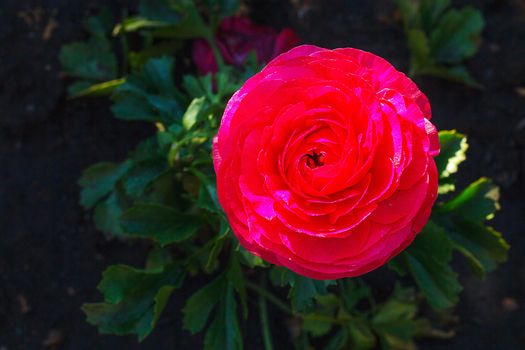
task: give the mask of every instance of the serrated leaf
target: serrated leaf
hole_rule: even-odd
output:
[[[450,66],[436,65],[423,68],[420,73],[430,75],[451,81],[461,83],[472,88],[483,89],[483,86],[474,79],[463,65],[457,64],[458,65]]]
[[[129,163],[124,163],[120,164],[108,162],[103,162],[92,165],[84,170],[80,179],[79,180],[79,184],[82,188],[81,193],[80,204],[87,209],[91,208],[110,193],[118,179],[126,172],[129,167]]]
[[[88,31],[92,34],[96,36],[103,37],[107,35],[111,32],[114,21],[113,17],[108,7],[103,7],[97,15],[95,16],[88,17],[84,25]]]
[[[351,338],[352,349],[361,350],[368,349],[372,349],[376,344],[376,338],[370,325],[367,321],[361,318],[354,318],[352,321],[348,322],[347,327],[350,340]]]
[[[324,295],[328,292],[326,287],[336,282],[334,281],[320,281],[301,276],[283,267],[274,267],[270,272],[270,280],[274,285],[284,287],[282,286],[290,285],[290,289],[288,293],[288,297],[291,301],[293,312],[303,311],[313,304],[314,298],[318,295]]]
[[[168,247],[161,247],[157,246],[150,251],[147,258],[146,263],[146,269],[157,269],[162,268],[165,266],[173,263],[173,257],[172,253]]]
[[[493,217],[496,210],[499,209],[499,188],[493,184],[491,180],[486,178],[481,178],[471,184],[459,194],[451,200],[445,203],[441,206],[437,208],[437,212],[443,214],[456,215],[475,222],[482,222]]]
[[[310,313],[303,319],[302,328],[304,331],[308,332],[315,337],[319,337],[324,335],[328,333],[332,328],[332,324],[323,320],[315,319],[316,313]],[[308,316],[313,317],[308,319]]]
[[[465,135],[459,133],[454,130],[439,131],[439,140],[441,148],[440,153],[435,159],[438,172],[440,178],[446,178],[458,171],[458,165],[466,159],[466,152],[468,148],[467,139]]]
[[[266,266],[266,264],[264,260],[258,256],[255,255],[247,250],[243,247],[241,245],[239,253],[241,257],[241,262],[247,266],[251,268]]]
[[[315,307],[312,312],[303,315],[303,329],[316,337],[325,335],[332,329],[333,323],[328,321],[329,319],[333,319],[340,306],[340,299],[334,294],[329,294],[325,295],[318,295],[315,297],[316,303]]]
[[[231,255],[230,260],[226,272],[226,277],[233,287],[239,296],[241,302],[243,313],[244,318],[248,318],[248,313],[247,296],[245,282],[243,273],[239,261],[239,255],[237,251],[233,251]]]
[[[134,163],[124,175],[122,180],[125,191],[130,195],[134,197],[140,196],[149,185],[166,170],[167,165],[163,159],[147,159]]]
[[[411,56],[411,63],[413,71],[417,71],[425,68],[425,67],[433,65],[432,59],[430,56],[430,49],[428,45],[428,41],[426,35],[422,30],[416,29],[412,29],[407,32],[407,41]]]
[[[312,305],[315,297],[320,294],[321,295],[327,294],[327,286],[328,286],[336,282],[328,280],[324,281],[311,279],[297,274],[283,267],[274,267],[270,273],[270,279],[274,285],[284,286],[288,284],[291,286],[287,297],[291,300],[292,307],[294,311],[303,311]]]
[[[239,8],[240,4],[240,0],[206,0],[205,2],[207,6],[212,13],[218,13],[222,18],[231,16],[235,14]]]
[[[417,335],[422,333],[429,328],[429,323],[426,319],[415,318],[419,307],[412,301],[402,300],[403,295],[398,294],[412,294],[411,290],[400,290],[396,285],[396,290],[387,302],[379,306],[376,310],[371,322],[372,322],[374,330],[378,335],[383,347],[389,349],[415,349],[413,338]]]
[[[429,221],[423,230],[416,238],[409,248],[402,255],[410,272],[420,289],[425,295],[428,303],[433,307],[437,309],[451,307],[457,303],[458,299],[458,295],[462,288],[457,279],[457,274],[453,271],[449,265],[452,255],[452,251],[453,247],[443,228],[430,221]]]
[[[140,70],[145,63],[152,58],[164,56],[173,56],[177,51],[183,47],[183,41],[169,41],[167,42],[161,42],[157,44],[153,44],[139,51],[132,51],[128,52],[128,56],[129,62],[132,68],[136,71]]]
[[[347,312],[351,312],[358,303],[364,299],[368,299],[371,295],[371,289],[367,284],[363,283],[359,280],[347,279],[343,279],[338,281],[342,290],[340,294],[343,304]]]
[[[451,64],[456,64],[467,58],[471,57],[477,50],[480,40],[481,32],[484,26],[484,21],[480,12],[473,8],[467,7],[460,10],[449,10],[441,17],[437,25],[430,34],[429,39],[432,55],[440,62]]]
[[[222,275],[213,281],[200,289],[191,296],[187,301],[182,311],[183,313],[183,327],[193,334],[200,332],[206,324],[210,314],[214,307],[222,298],[222,291],[226,286],[226,280]]]
[[[339,331],[333,336],[332,336],[323,349],[326,350],[340,350],[345,348],[348,342],[348,338],[349,336],[345,327]]]
[[[320,281],[297,275],[296,276],[294,282],[290,290],[289,297],[291,298],[292,308],[295,310],[299,311],[303,310],[312,304],[314,297],[318,294],[322,295],[328,293],[326,288],[329,283],[325,281]]]
[[[151,238],[163,245],[165,245],[186,240],[196,233],[199,228],[202,224],[202,220],[195,216],[181,213],[174,208],[156,204],[147,204],[138,204],[127,210],[123,213],[120,220],[123,230],[126,235],[144,238]]]
[[[160,116],[156,114],[146,100],[142,97],[133,96],[127,95],[128,96],[117,97],[115,103],[112,105],[111,110],[116,118],[125,120],[146,121],[156,122],[160,120]]]
[[[204,340],[204,350],[221,350],[225,349],[232,350],[243,350],[243,343],[237,316],[237,308],[234,296],[234,289],[231,284],[227,284],[227,286],[221,297],[223,301],[219,306],[216,316],[208,328]]]
[[[507,261],[507,254],[509,246],[503,238],[502,235],[491,227],[485,226],[481,223],[472,222],[458,217],[450,220],[444,225],[450,238],[454,245],[454,247],[466,257],[473,269],[479,277],[483,277],[485,273],[493,271],[499,263]]]
[[[97,229],[105,233],[115,235],[120,235],[123,233],[120,225],[120,217],[123,211],[129,206],[129,202],[120,186],[116,186],[109,197],[95,207],[94,214],[94,221]]]
[[[427,33],[430,33],[432,29],[437,25],[438,20],[448,7],[450,6],[451,0],[422,0],[418,2],[420,7],[419,11],[421,18],[422,25]]]
[[[141,67],[140,71],[128,76],[125,83],[118,88],[114,97],[115,102],[111,109],[117,118],[129,120],[141,120],[158,122],[158,121],[170,124],[181,117],[183,110],[181,106],[184,98],[176,88],[173,78],[173,73],[174,61],[172,57],[163,56],[158,58],[151,58]]]
[[[170,294],[181,285],[184,278],[184,272],[175,266],[171,265],[163,269],[146,270],[136,269],[126,265],[112,265],[104,272],[102,280],[98,287],[104,296],[105,302],[84,304],[82,308],[87,317],[89,323],[97,326],[100,332],[120,335],[125,334],[137,334],[139,340],[143,340],[153,329],[165,305]]]
[[[93,83],[115,79],[117,72],[117,62],[116,57],[112,50],[109,41],[102,37],[91,37],[88,41],[84,42],[79,41],[64,45],[59,54],[59,60],[66,74],[72,77],[84,79]]]
[[[147,1],[141,1],[139,7],[139,14],[144,17],[152,20],[165,22],[166,23],[175,24],[179,22],[182,18],[181,14],[176,11],[175,7],[171,6],[171,2],[164,0],[149,0]]]

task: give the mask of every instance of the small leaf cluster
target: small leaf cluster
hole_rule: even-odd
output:
[[[494,217],[495,212],[498,208],[499,190],[488,178],[480,178],[458,193],[453,192],[455,188],[453,176],[458,171],[458,166],[466,157],[465,153],[468,146],[465,135],[452,131],[441,131],[439,135],[442,152],[436,159],[440,183],[439,192],[449,198],[440,201],[434,207],[430,220],[411,246],[392,261],[389,265],[402,275],[409,273],[425,296],[429,305],[437,309],[453,307],[458,301],[462,288],[458,280],[458,275],[449,265],[455,250],[466,258],[476,275],[483,277],[507,259],[508,246],[501,234],[491,227],[486,225],[486,221]]]
[[[378,293],[365,278],[318,281],[298,275],[284,268],[273,267],[241,246],[233,234],[218,201],[211,152],[212,144],[228,99],[257,69],[255,61],[241,69],[224,65],[217,54],[219,70],[212,75],[200,76],[193,74],[176,77],[178,51],[187,39],[203,37],[214,47],[214,33],[221,18],[236,12],[239,1],[229,0],[182,1],[160,0],[143,0],[136,15],[126,18],[112,30],[102,19],[108,17],[107,13],[88,19],[89,40],[64,46],[60,57],[65,72],[77,79],[70,90],[71,96],[104,95],[112,100],[111,110],[117,119],[150,123],[153,134],[141,142],[121,162],[103,162],[92,165],[84,171],[79,181],[81,188],[80,204],[87,210],[92,210],[96,227],[110,237],[126,240],[148,240],[152,248],[142,268],[118,264],[107,267],[98,286],[104,301],[84,304],[83,308],[88,322],[98,327],[100,333],[135,334],[141,341],[152,332],[170,297],[190,279],[197,275],[204,276],[208,281],[188,298],[182,311],[184,328],[192,334],[204,332],[204,349],[243,349],[246,344],[241,332],[243,322],[249,317],[258,316],[265,349],[274,349],[270,318],[286,320],[295,348],[356,349],[415,349],[415,338],[430,334],[435,331],[421,305],[426,302],[435,309],[450,308],[457,303],[461,287],[450,264],[454,251],[465,256],[476,274],[482,277],[506,259],[508,246],[498,232],[484,224],[497,210],[497,188],[486,178],[481,179],[456,193],[455,175],[468,147],[466,137],[454,131],[440,131],[441,154],[436,160],[439,176],[439,198],[428,224],[408,249],[390,262],[389,266],[403,276],[411,276],[417,289],[400,283],[384,287],[388,293]],[[121,39],[120,45],[124,50],[120,77],[117,73],[115,48],[108,37],[111,33]],[[104,50],[90,53],[94,36],[106,45]],[[103,71],[108,64],[112,67],[107,75],[91,74],[96,70]],[[140,45],[133,48],[126,41],[137,38]]]
[[[470,7],[466,7],[459,9],[451,8],[451,0],[396,0],[403,19],[410,55],[411,66],[409,75],[430,75],[462,83],[475,88],[481,88],[480,84],[473,79],[463,63],[467,59],[471,57],[477,52],[481,39],[481,35],[484,25],[484,20],[480,11]]]

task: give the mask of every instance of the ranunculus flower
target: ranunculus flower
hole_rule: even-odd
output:
[[[439,143],[436,129],[429,120],[431,116],[430,106],[426,97],[411,80],[383,59],[370,53],[351,48],[330,50],[307,45],[297,47],[271,61],[261,72],[250,78],[228,103],[214,145],[213,155],[217,181],[218,197],[233,230],[243,246],[253,253],[272,263],[284,266],[300,274],[316,279],[331,279],[361,275],[382,265],[409,245],[427,221],[437,194],[437,172],[433,157],[439,153]]]
[[[284,29],[279,33],[270,27],[260,26],[252,23],[250,19],[242,17],[230,17],[223,20],[219,26],[216,39],[220,52],[225,62],[237,67],[241,67],[250,53],[255,50],[258,63],[266,63],[278,55],[287,51],[298,44],[299,39],[295,32],[288,28]],[[204,39],[194,40],[192,56],[199,72],[203,74],[217,71],[217,65],[210,45]]]

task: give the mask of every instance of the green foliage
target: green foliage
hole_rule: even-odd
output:
[[[457,275],[450,266],[450,261],[452,257],[453,246],[445,232],[442,228],[429,221],[422,232],[418,236],[414,242],[399,258],[403,267],[411,273],[420,289],[425,295],[429,304],[436,308],[445,308],[454,306],[459,299],[458,295],[462,288],[457,279]]]
[[[91,36],[88,41],[65,46],[60,55],[64,70],[83,84],[83,91],[74,86],[74,96],[111,95],[113,113],[118,119],[150,123],[153,135],[142,142],[121,162],[103,162],[87,167],[79,181],[81,188],[80,205],[94,211],[94,221],[99,230],[122,239],[149,239],[153,244],[144,269],[121,265],[110,266],[103,274],[99,288],[105,298],[102,302],[83,305],[89,323],[97,326],[101,333],[136,334],[141,340],[151,333],[172,292],[181,286],[186,276],[203,275],[210,281],[187,298],[183,313],[183,327],[192,334],[204,332],[204,349],[243,349],[241,322],[255,314],[248,309],[256,292],[265,347],[271,347],[271,327],[267,311],[281,310],[294,326],[294,341],[299,349],[321,344],[323,349],[415,349],[414,339],[431,331],[431,325],[420,307],[422,300],[415,290],[397,284],[386,293],[373,293],[370,285],[361,278],[321,281],[306,278],[281,267],[273,267],[239,245],[219,204],[211,156],[212,141],[229,98],[257,69],[255,62],[239,69],[220,64],[217,73],[201,76],[190,74],[176,79],[174,54],[188,38],[203,37],[213,42],[213,34],[221,18],[234,14],[239,7],[239,0],[204,0],[197,3],[190,0],[142,0],[136,15],[124,19],[112,32],[119,37],[123,51],[122,74],[118,78],[113,44],[108,38],[112,25],[108,12],[89,19],[86,24]],[[399,274],[410,275],[430,306],[436,309],[452,307],[457,303],[461,287],[450,264],[455,251],[466,258],[481,278],[506,259],[508,246],[499,233],[484,223],[499,208],[497,188],[487,179],[481,179],[455,193],[455,176],[468,148],[466,137],[454,130],[439,132],[441,153],[436,159],[440,182],[439,193],[447,196],[438,199],[429,222],[408,249],[389,263]],[[449,10],[450,1],[422,1],[398,1],[403,13],[416,73],[438,72],[442,75],[467,74],[460,63],[474,53],[480,25],[476,12],[471,10]],[[139,44],[129,51],[128,37]],[[267,309],[267,302],[275,308]]]
[[[292,309],[295,311],[303,311],[312,305],[315,296],[320,295],[327,295],[327,286],[336,283],[333,281],[321,281],[315,280],[295,274],[295,273],[285,268],[279,267],[274,267],[270,273],[270,278],[273,284],[277,286],[290,286],[288,297],[291,301]]]
[[[197,216],[189,214],[183,214],[170,207],[157,204],[137,204],[124,212],[120,218],[120,222],[126,235],[153,239],[163,246],[188,239],[196,233],[202,223]]]
[[[171,293],[183,283],[184,273],[178,266],[170,265],[154,269],[139,270],[125,265],[112,265],[104,272],[102,280],[98,287],[104,296],[105,302],[84,304],[82,308],[86,314],[88,322],[98,327],[101,333],[122,334],[137,334],[139,340],[143,340],[153,329]]]
[[[450,266],[452,251],[458,251],[466,258],[478,276],[483,277],[486,273],[494,270],[498,263],[506,261],[509,247],[499,232],[486,225],[485,221],[492,218],[498,208],[499,190],[487,178],[481,178],[448,200],[437,204],[433,211],[431,219],[409,248],[389,264],[401,275],[410,272],[419,287],[426,297],[429,304],[435,308],[449,308],[457,303],[461,289],[457,276]],[[443,151],[436,160],[441,183],[447,184],[447,193],[454,190],[452,175],[457,172],[459,164],[466,158],[465,153],[468,147],[466,137],[454,131],[440,131],[439,136]]]
[[[395,0],[402,15],[409,49],[411,54],[411,75],[431,75],[465,84],[477,88],[482,87],[470,75],[463,65],[464,61],[472,56],[477,52],[484,23],[483,17],[480,11],[470,7],[466,7],[458,10],[450,8],[450,0]]]
[[[139,120],[171,124],[177,119],[181,118],[183,112],[184,98],[174,85],[173,76],[174,59],[165,56],[158,58],[153,58],[143,65],[139,71],[126,77],[126,82],[117,88],[114,96],[115,102],[111,109],[117,118],[128,120]]]
[[[86,29],[90,35],[88,41],[77,41],[63,46],[59,55],[59,59],[65,73],[69,76],[79,79],[67,89],[70,96],[81,95],[85,94],[84,90],[88,89],[91,85],[113,79],[117,78],[117,60],[111,46],[111,42],[107,35],[110,33],[113,22],[112,16],[106,7],[98,16],[88,18],[85,24]]]

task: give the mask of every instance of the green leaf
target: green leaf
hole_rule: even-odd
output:
[[[165,56],[173,56],[177,51],[183,47],[183,41],[169,41],[167,42],[161,42],[157,44],[153,44],[139,51],[132,51],[128,52],[128,56],[129,62],[134,71],[139,71],[144,64],[149,60],[153,58]]]
[[[439,140],[441,147],[440,154],[435,159],[438,172],[440,178],[446,178],[458,171],[458,165],[466,159],[466,152],[468,148],[467,139],[465,135],[459,133],[454,130],[439,131]]]
[[[71,88],[73,85],[70,86],[70,96],[74,98],[80,97],[95,96],[106,96],[110,95],[120,86],[125,82],[125,78],[121,78],[119,79],[115,79],[96,84],[92,84],[88,81],[83,81],[75,83],[87,84],[88,86],[81,85],[83,86],[78,85],[73,88]]]
[[[204,341],[204,350],[221,350],[225,349],[232,350],[242,350],[243,348],[242,338],[237,317],[237,308],[234,296],[234,287],[230,284],[228,284],[221,296],[222,301],[219,306],[216,316],[208,328]]]
[[[66,74],[72,77],[84,79],[95,83],[115,79],[117,74],[117,62],[116,57],[112,50],[109,42],[106,38],[92,37],[88,41],[84,42],[78,41],[62,46],[59,56],[60,62]]]
[[[340,350],[345,349],[348,342],[348,338],[349,336],[345,327],[339,331],[333,336],[331,338],[327,343],[325,347],[324,346],[324,350]]]
[[[222,274],[210,283],[200,289],[191,296],[187,301],[182,311],[183,313],[183,328],[194,334],[202,331],[214,307],[222,298],[222,290],[226,288],[226,281]]]
[[[168,247],[161,247],[157,246],[152,249],[148,254],[146,265],[146,269],[157,269],[162,268],[167,265],[171,264],[174,262],[172,253]]]
[[[266,266],[268,266],[267,265],[263,259],[258,256],[255,255],[247,250],[243,247],[241,245],[239,252],[239,253],[241,257],[241,262],[247,266],[251,268]]]
[[[108,234],[116,235],[120,235],[123,233],[120,225],[120,217],[122,213],[129,205],[129,201],[126,197],[121,186],[116,186],[107,199],[96,206],[94,212],[94,221],[97,229]]]
[[[226,278],[232,285],[239,296],[241,302],[243,313],[244,318],[248,318],[248,313],[247,296],[245,282],[244,277],[241,266],[239,262],[239,254],[237,251],[233,251],[230,258],[229,264],[226,271]]]
[[[328,280],[324,281],[316,280],[299,275],[283,267],[274,267],[270,273],[270,279],[274,285],[284,286],[288,284],[291,286],[287,297],[291,300],[292,307],[294,311],[302,311],[313,305],[314,298],[319,294],[322,295],[327,295],[327,286],[334,284],[335,281]]]
[[[159,159],[152,158],[140,161],[133,164],[123,177],[123,184],[124,188],[129,195],[136,197],[140,196],[149,185],[166,170],[167,166],[164,159]]]
[[[137,269],[124,265],[112,265],[104,272],[102,280],[98,287],[103,294],[105,302],[84,304],[82,308],[87,317],[89,323],[97,326],[100,332],[120,335],[127,334],[137,334],[139,340],[143,340],[153,329],[171,293],[182,284],[184,277],[183,271],[172,265],[163,269],[145,270]]]
[[[365,349],[373,349],[376,344],[376,338],[370,325],[365,319],[355,317],[347,325],[348,333],[352,344],[351,348],[356,350]]]
[[[146,1],[141,1],[139,7],[139,14],[144,17],[152,20],[159,21],[172,24],[176,24],[182,19],[182,15],[172,6],[173,1],[159,0],[150,0]]]
[[[200,118],[203,112],[207,107],[207,103],[205,97],[202,97],[193,99],[193,100],[188,107],[182,118],[182,124],[185,130],[189,130],[197,123]]]
[[[435,57],[437,61],[449,64],[456,64],[472,56],[476,52],[480,42],[480,36],[484,26],[484,21],[480,12],[473,8],[467,7],[460,10],[448,10],[440,19],[435,29],[430,33],[429,40],[433,57]]]
[[[479,89],[483,89],[483,86],[474,79],[463,65],[457,65],[451,66],[444,66],[438,65],[422,68],[419,73],[424,74],[430,75],[447,80],[464,84],[469,87]]]
[[[161,118],[153,110],[144,98],[134,96],[127,95],[116,98],[116,102],[112,105],[111,110],[115,116],[117,118],[125,120],[145,121],[158,122]]]
[[[453,271],[449,265],[452,255],[452,251],[453,247],[444,230],[430,220],[421,233],[416,238],[412,244],[402,255],[405,263],[417,284],[426,297],[429,304],[436,309],[445,308],[454,306],[458,300],[458,295],[462,288],[457,279],[457,274]]]
[[[456,216],[476,222],[484,222],[485,220],[493,218],[495,212],[499,207],[499,188],[492,183],[492,181],[486,178],[481,178],[470,185],[458,195],[451,200],[445,203],[441,206],[437,208],[437,212],[443,214],[458,215]]]
[[[173,208],[157,204],[137,204],[123,213],[121,217],[121,224],[125,234],[131,236],[146,238],[151,238],[163,245],[179,242],[187,239],[197,232],[197,231],[202,224],[202,220],[195,216],[187,214],[182,214]]]
[[[506,262],[509,246],[499,232],[488,226],[482,224],[464,220],[456,219],[451,226],[447,226],[447,233],[454,244],[454,248],[461,252],[468,260],[472,267],[479,277],[483,277],[485,273],[493,271],[496,267],[498,263]]]
[[[114,21],[113,17],[108,7],[103,7],[97,15],[95,16],[88,17],[84,25],[85,27],[92,35],[102,37],[106,36],[111,33]]]
[[[319,315],[315,313],[309,313],[305,319],[303,319],[302,328],[305,331],[311,333],[315,337],[319,337],[324,335],[328,333],[332,328],[332,323],[320,320],[314,318]],[[308,316],[313,317],[308,319]]]
[[[397,284],[395,289],[388,301],[382,304],[376,309],[371,321],[375,332],[377,333],[384,348],[391,349],[415,349],[415,345],[413,341],[414,337],[427,331],[430,326],[428,320],[416,317],[418,310],[417,304],[415,304],[414,294],[411,289],[401,289]]]
[[[80,179],[79,180],[79,184],[82,188],[80,202],[83,207],[87,209],[91,208],[110,193],[116,182],[127,170],[130,164],[125,162],[126,163],[119,164],[107,162],[103,162],[92,165],[84,170]]]
[[[234,15],[238,10],[240,6],[240,0],[206,0],[205,2],[207,6],[210,10],[210,12],[219,14],[222,18],[227,17]]]
[[[449,10],[450,0],[395,0],[402,15],[408,44],[410,50],[411,60],[410,76],[420,75],[430,75],[461,83],[471,87],[481,89],[481,85],[472,78],[465,67],[461,65],[462,61],[470,57],[476,52],[480,39],[480,35],[483,25],[483,19],[480,12],[471,8],[464,8],[460,10]]]
[[[421,0],[419,2],[420,8],[419,12],[421,17],[421,21],[424,28],[427,33],[430,33],[432,29],[437,25],[438,20],[448,7],[450,6],[451,0]]]
[[[176,88],[173,78],[173,73],[174,63],[173,58],[164,56],[157,58],[152,58],[145,63],[138,72],[131,75],[126,78],[126,82],[119,87],[116,91],[115,98],[116,103],[112,106],[112,110],[117,118],[129,120],[161,121],[170,124],[182,116],[182,104],[184,99],[181,93]]]
[[[364,299],[369,299],[371,296],[371,291],[370,287],[359,279],[351,279],[350,278],[337,280],[341,288],[340,296],[342,300],[344,306],[347,312],[352,312],[357,304]]]
[[[334,294],[329,294],[325,295],[319,295],[315,296],[316,304],[314,309],[311,313],[303,314],[303,329],[316,337],[325,335],[332,329],[333,323],[328,321],[335,318],[336,311],[340,308],[340,299]]]
[[[434,65],[432,59],[430,55],[430,49],[428,43],[427,37],[423,31],[418,29],[412,29],[407,32],[407,41],[411,56],[411,69],[415,72],[419,71],[425,67]]]

